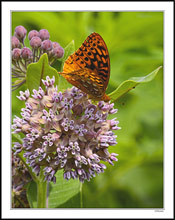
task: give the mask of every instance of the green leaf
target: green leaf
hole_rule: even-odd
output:
[[[12,133],[12,143],[15,142],[23,143],[22,142],[22,140],[20,135],[18,134]]]
[[[64,62],[65,62],[70,55],[74,53],[75,49],[75,47],[74,40],[72,40],[64,49],[64,55],[62,59],[59,59]],[[63,64],[64,66],[64,63]]]
[[[26,83],[28,88],[31,93],[33,89],[39,90],[38,89],[38,88],[40,85],[43,89],[44,87],[44,86],[41,79],[44,79],[45,81],[46,76],[49,76],[51,79],[54,75],[55,77],[55,85],[58,85],[59,78],[59,74],[57,72],[53,67],[49,66],[48,61],[48,57],[46,53],[40,57],[40,58],[38,62],[29,64],[27,70],[26,79]]]
[[[30,207],[31,208],[37,208],[37,186],[36,182],[32,181],[28,184],[26,193],[27,197]]]
[[[62,73],[63,69],[64,63],[71,54],[74,53],[75,49],[74,40],[72,40],[64,49],[64,55],[62,59],[61,60],[61,66],[60,70]],[[68,82],[65,78],[60,75],[58,88],[60,92],[61,91],[62,91],[68,88],[72,87],[73,86],[69,83]]]
[[[120,84],[118,88],[111,93],[107,95],[111,98],[111,102],[112,100],[113,102],[117,100],[122,96],[134,88],[138,85],[142,83],[144,83],[152,81],[155,77],[160,69],[161,68],[162,68],[161,66],[159,67],[155,70],[149,74],[145,76],[141,77],[133,77],[127,80]]]
[[[58,171],[56,175],[57,180],[56,184],[51,183],[50,182],[49,187],[48,208],[80,208],[80,182],[77,180],[73,180],[71,179],[68,181],[63,178],[63,171],[61,170],[62,171]]]

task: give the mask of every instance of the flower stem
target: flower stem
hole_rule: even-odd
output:
[[[83,195],[82,190],[83,184],[84,183],[80,182],[80,208],[83,208],[83,196],[82,193]]]
[[[39,180],[37,182],[37,208],[46,208],[47,192],[47,181],[44,181],[44,177],[43,170],[41,170],[40,173]]]

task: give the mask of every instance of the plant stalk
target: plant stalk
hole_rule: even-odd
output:
[[[80,182],[80,208],[83,208],[83,199],[82,190],[83,184],[84,183]]]
[[[46,208],[47,192],[47,181],[44,181],[43,169],[42,171],[41,169],[39,179],[37,182],[37,208]]]

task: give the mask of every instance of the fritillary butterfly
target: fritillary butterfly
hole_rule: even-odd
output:
[[[89,95],[89,99],[90,98],[94,100],[98,100],[109,101],[110,99],[105,93],[108,83],[110,75],[110,63],[108,50],[106,45],[104,41],[101,36],[97,33],[93,33],[87,37],[87,38],[78,50],[71,55],[69,57],[64,63],[63,72],[59,73],[70,83]]]

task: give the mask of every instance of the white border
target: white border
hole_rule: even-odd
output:
[[[2,218],[58,218],[119,218],[173,218],[173,140],[173,47],[173,2],[2,2],[2,147],[2,153],[1,157],[2,161],[2,196],[1,200],[2,210]],[[164,136],[164,185],[165,189],[164,194],[164,210],[144,209],[90,209],[92,210],[84,209],[83,210],[77,209],[68,209],[64,210],[58,209],[47,210],[29,209],[23,209],[10,210],[10,175],[9,177],[10,169],[9,159],[10,151],[10,133],[10,116],[11,112],[10,105],[11,107],[10,98],[10,58],[9,60],[10,52],[10,12],[13,11],[57,11],[55,10],[63,11],[164,11]]]

